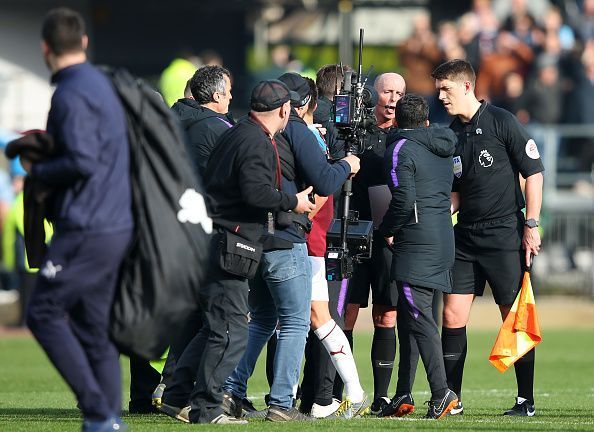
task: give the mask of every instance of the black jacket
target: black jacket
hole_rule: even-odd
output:
[[[179,99],[171,108],[178,116],[183,128],[186,132],[188,143],[188,151],[196,170],[202,178],[204,177],[208,160],[218,138],[227,130],[232,127],[229,118],[210,109],[202,106],[192,99]]]
[[[353,194],[351,202],[351,208],[358,211],[360,220],[372,220],[371,209],[368,191],[369,187],[386,184],[386,180],[383,171],[384,155],[388,146],[388,134],[391,129],[383,129],[374,125],[370,128],[365,136],[365,151],[357,156],[360,158],[360,169],[356,176],[353,177],[352,188]]]
[[[277,167],[277,156],[270,138],[261,126],[252,117],[247,117],[222,135],[217,142],[206,169],[205,181],[207,194],[207,206],[214,223],[253,241],[258,240],[262,235],[268,212],[279,210],[287,211],[297,206],[297,198],[293,195],[277,190],[277,169],[280,176],[280,167]]]
[[[31,267],[40,268],[46,251],[44,218],[48,217],[49,210],[52,206],[52,199],[57,189],[28,175],[25,179],[24,192],[24,230],[25,244],[28,262]],[[10,159],[20,156],[29,160],[35,164],[56,155],[56,147],[52,136],[42,131],[31,131],[20,138],[12,141],[6,146],[6,154]]]
[[[379,229],[382,235],[386,237],[394,236],[394,258],[392,266],[392,279],[423,287],[451,292],[452,288],[452,272],[454,261],[454,238],[450,210],[450,197],[453,179],[453,164],[452,157],[456,143],[456,136],[450,129],[433,127],[408,130],[397,129],[391,132],[388,137],[389,146],[384,156],[384,172],[392,194],[392,199],[388,210]]]

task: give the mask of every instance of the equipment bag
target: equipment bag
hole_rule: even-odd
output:
[[[224,231],[221,237],[220,246],[219,262],[221,269],[234,275],[250,279],[254,277],[262,255],[263,247],[261,243],[251,242],[228,231]]]
[[[207,215],[202,186],[195,175],[186,151],[183,135],[175,116],[155,91],[143,81],[120,69],[105,69],[120,98],[126,114],[130,147],[130,167],[135,228],[134,237],[128,254],[122,266],[120,282],[115,296],[110,324],[110,336],[120,352],[128,355],[133,354],[146,359],[158,359],[170,344],[187,317],[197,308],[200,285],[206,272],[212,221]]]

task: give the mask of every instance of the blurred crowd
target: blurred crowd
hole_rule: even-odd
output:
[[[509,15],[503,19],[497,17],[491,0],[474,0],[471,10],[455,20],[438,23],[436,32],[432,30],[430,14],[424,12],[415,18],[413,32],[399,48],[400,62],[405,71],[408,91],[420,93],[431,99],[435,99],[434,85],[429,73],[441,62],[457,58],[467,59],[477,71],[476,95],[480,99],[485,99],[516,114],[522,123],[555,124],[564,123],[577,124],[594,123],[594,69],[594,0],[559,2],[561,8],[551,3],[538,17],[531,14],[528,0],[513,0]],[[437,112],[434,121],[444,121]],[[431,107],[439,107],[434,102]]]

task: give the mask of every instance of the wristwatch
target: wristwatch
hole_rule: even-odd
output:
[[[532,219],[527,219],[525,222],[525,226],[529,227],[530,228],[535,228],[539,226],[539,221],[536,220],[531,218]]]

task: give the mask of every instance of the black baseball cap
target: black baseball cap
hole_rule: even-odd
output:
[[[308,83],[302,76],[297,73],[293,72],[287,72],[280,76],[279,80],[286,84],[289,89],[295,92],[299,95],[299,102],[292,102],[292,105],[296,107],[300,107],[308,103],[311,97],[311,91],[310,87]]]
[[[258,112],[271,111],[278,108],[288,101],[295,103],[300,100],[299,94],[289,89],[286,84],[281,81],[272,79],[262,81],[255,86],[252,92],[251,97],[250,106],[252,110]]]

